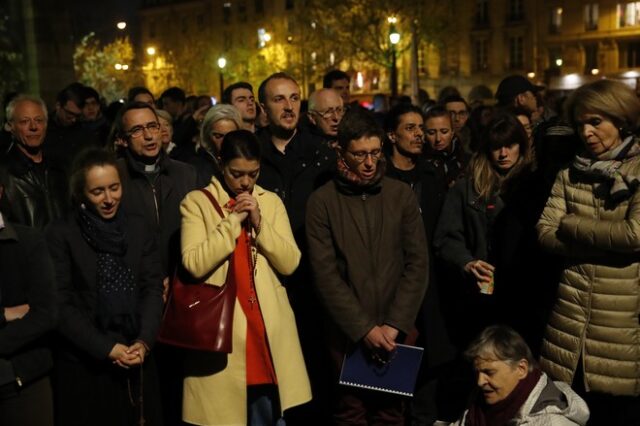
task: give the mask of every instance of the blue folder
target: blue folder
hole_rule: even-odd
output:
[[[339,382],[342,385],[351,386],[408,396],[413,396],[414,389],[424,350],[423,348],[400,344],[396,344],[396,352],[389,357],[390,359],[385,365],[373,360],[368,350],[360,343],[350,352],[345,355]]]

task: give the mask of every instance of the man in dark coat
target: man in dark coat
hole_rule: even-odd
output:
[[[0,270],[2,274],[0,281],[0,425],[53,426],[53,405],[49,371],[53,364],[51,352],[45,340],[45,334],[55,326],[56,310],[54,300],[54,276],[53,265],[42,234],[37,230],[5,221],[0,213]],[[4,189],[0,183],[0,200]]]
[[[157,233],[157,238],[165,280],[165,292],[168,287],[168,282],[179,262],[180,248],[180,232],[181,216],[179,210],[180,203],[186,194],[197,187],[197,174],[195,169],[191,166],[169,158],[162,149],[159,121],[155,111],[148,103],[133,102],[124,105],[116,119],[116,132],[121,144],[126,147],[124,158],[119,160],[119,170],[123,188],[122,207],[127,214],[141,214]],[[173,351],[160,345],[157,350],[157,359],[164,401],[163,405],[167,425],[177,424],[180,420],[181,380],[180,370],[176,365],[181,359]]]
[[[302,252],[302,257],[300,265],[294,274],[286,279],[285,283],[298,326],[302,348],[310,375],[314,396],[312,403],[317,409],[316,414],[308,414],[308,418],[298,420],[303,424],[316,420],[323,423],[317,416],[327,415],[324,403],[327,388],[321,384],[326,378],[327,361],[320,359],[320,346],[321,332],[317,319],[319,312],[318,303],[312,289],[307,284],[310,280],[310,267],[308,262],[304,229],[306,203],[311,193],[323,183],[330,179],[335,166],[335,154],[323,143],[322,139],[299,126],[301,101],[299,86],[293,78],[284,73],[276,73],[266,79],[260,86],[258,91],[259,101],[269,120],[269,125],[258,132],[262,154],[260,175],[257,182],[260,186],[277,194],[284,203],[296,241]],[[298,411],[304,411],[306,406]]]
[[[12,137],[12,144],[7,153],[0,161],[0,183],[5,187],[5,195],[0,202],[3,206],[7,219],[15,223],[42,229],[52,220],[63,217],[67,211],[67,181],[64,171],[43,150],[43,142],[47,133],[47,112],[44,102],[39,98],[20,94],[8,104],[7,113],[8,124]]]
[[[307,207],[307,236],[315,286],[328,315],[327,337],[334,360],[335,374],[339,373],[346,346],[363,345],[372,355],[385,356],[413,330],[416,317],[427,287],[428,259],[426,239],[417,201],[410,187],[402,182],[384,177],[384,158],[382,154],[382,130],[368,113],[356,110],[348,112],[341,122],[338,132],[339,152],[337,177],[312,194]],[[355,391],[347,387],[340,387],[335,390],[338,401],[332,412],[335,424],[352,424],[358,419],[369,418],[374,424],[404,425],[403,402],[398,396],[362,390]]]

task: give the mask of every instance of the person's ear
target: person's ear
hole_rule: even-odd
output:
[[[307,114],[307,116],[309,120],[312,124],[317,126],[317,123],[311,111],[308,111]]]
[[[523,379],[528,375],[529,371],[529,364],[527,360],[526,359],[522,359],[518,362],[517,369],[517,373],[519,380]]]
[[[395,132],[389,132],[388,131],[387,136],[391,142],[392,143],[396,143],[396,136]]]

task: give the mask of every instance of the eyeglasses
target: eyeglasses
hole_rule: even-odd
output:
[[[359,151],[355,152],[346,150],[358,163],[364,162],[370,155],[372,162],[377,162],[380,158],[382,153],[382,149],[376,149],[369,152],[363,151]]]
[[[65,107],[62,108],[68,120],[80,120],[82,117],[82,113],[76,113],[70,110]]]
[[[160,130],[160,124],[157,122],[150,122],[145,125],[139,125],[132,128],[127,132],[127,136],[134,138],[138,138],[144,135],[144,131],[147,130],[151,134],[157,134]]]
[[[330,108],[324,111],[325,112],[316,111],[312,111],[312,112],[317,114],[323,118],[328,119],[335,115],[336,118],[340,118],[345,114],[346,110],[346,109],[342,107],[337,107],[339,108]]]

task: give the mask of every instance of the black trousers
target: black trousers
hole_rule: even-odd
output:
[[[51,383],[49,377],[44,377],[23,387],[19,387],[15,384],[4,385],[0,395],[0,425],[41,426],[53,426],[53,407]]]

